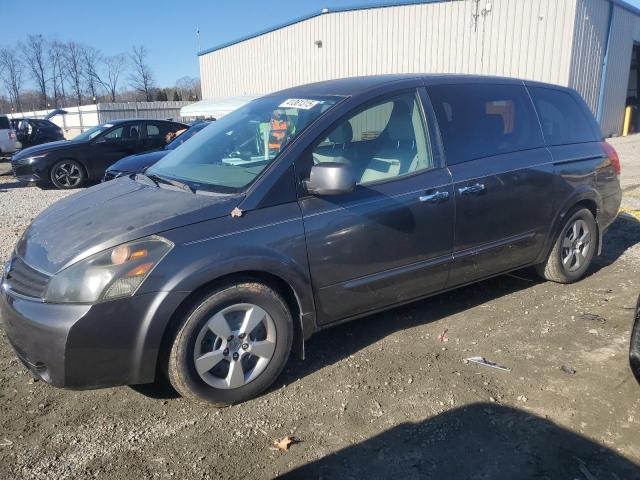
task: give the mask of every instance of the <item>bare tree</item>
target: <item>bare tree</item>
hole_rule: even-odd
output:
[[[97,71],[95,73],[97,82],[106,90],[109,95],[112,102],[116,102],[116,98],[120,77],[125,72],[127,65],[127,57],[123,54],[118,54],[118,55],[101,58],[103,75],[99,75]]]
[[[144,95],[146,101],[152,101],[154,82],[153,74],[150,68],[146,63],[147,51],[144,46],[134,46],[130,55],[133,71],[130,77],[131,86],[137,91]]]
[[[0,67],[1,77],[7,91],[8,91],[10,100],[16,111],[22,111],[21,98],[22,79],[24,70],[24,66],[12,49],[6,48],[2,48],[0,51]]]
[[[181,99],[186,100],[198,100],[200,97],[200,80],[197,78],[185,76],[178,79],[175,86],[177,92]]]
[[[99,50],[91,46],[86,46],[82,48],[82,52],[84,67],[84,74],[88,92],[93,99],[97,99],[98,94],[97,87],[101,84],[100,77],[98,73],[99,64],[101,63],[102,55]]]
[[[64,55],[65,47],[63,43],[57,40],[50,41],[48,52],[48,60],[51,71],[51,79],[53,90],[54,104],[56,107],[63,106],[66,100],[65,87],[64,83],[65,75],[65,59]]]
[[[83,56],[83,49],[81,45],[71,41],[65,44],[64,56],[65,64],[65,68],[68,80],[71,86],[76,99],[78,106],[82,104],[84,71]]]
[[[47,42],[42,35],[28,35],[26,43],[20,45],[24,58],[30,74],[37,85],[41,95],[40,107],[46,108],[47,104],[47,73],[46,48]]]

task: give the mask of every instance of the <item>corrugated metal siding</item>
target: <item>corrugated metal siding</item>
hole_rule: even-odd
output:
[[[512,76],[568,85],[571,71],[571,49],[574,30],[575,0],[493,0],[491,13],[478,19],[476,29],[473,20],[475,2],[471,0],[457,0],[439,3],[379,8],[324,14],[201,56],[200,67],[204,98],[269,92],[296,85],[347,76],[403,72],[470,73]],[[315,40],[322,40],[322,48],[315,47]],[[487,2],[479,2],[482,9]]]
[[[600,123],[605,136],[617,135],[621,134],[628,84],[633,43],[640,41],[640,17],[628,10],[616,6],[613,17],[607,71],[607,76],[605,84],[603,109]]]
[[[595,115],[597,111],[599,99],[600,82],[607,38],[607,29],[610,5],[609,0],[577,0],[576,19],[574,27],[574,38],[569,86],[579,91]]]
[[[99,117],[99,123],[104,123],[115,120],[133,118],[160,119],[168,119],[181,120],[180,109],[184,106],[194,102],[184,101],[159,101],[157,102],[126,102],[97,104],[97,108]]]

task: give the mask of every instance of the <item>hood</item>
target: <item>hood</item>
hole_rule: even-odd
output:
[[[169,153],[171,150],[160,150],[156,151],[141,154],[133,155],[124,158],[118,161],[109,167],[106,171],[112,171],[132,173],[136,173],[141,171],[145,168],[154,164]]]
[[[100,184],[59,201],[38,215],[24,233],[16,248],[18,254],[31,266],[46,273],[54,274],[71,262],[125,242],[179,227],[227,215],[240,201],[242,195],[200,195],[142,184],[126,176],[112,181]]]
[[[84,142],[69,140],[61,140],[59,141],[51,142],[27,148],[22,150],[14,155],[14,159],[18,159],[41,154],[47,152],[54,150],[59,150],[72,147],[79,144],[84,143]]]

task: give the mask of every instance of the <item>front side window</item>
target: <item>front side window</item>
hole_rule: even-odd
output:
[[[427,143],[426,131],[416,94],[412,92],[382,100],[359,111],[346,119],[340,121],[317,145],[312,152],[313,163],[332,162],[344,163],[351,167],[355,175],[357,184],[366,184],[390,179],[432,168],[434,164],[432,155]]]
[[[311,123],[337,103],[342,98],[335,96],[314,96],[302,98],[293,98],[283,95],[271,95],[253,101],[217,121],[212,123],[180,148],[172,151],[148,171],[155,175],[181,181],[188,184],[197,190],[231,193],[242,190],[255,180],[268,165],[277,158],[289,142],[295,138]]]
[[[139,126],[134,124],[135,125],[127,125],[120,127],[114,129],[104,135],[104,138],[108,141],[135,140],[139,139]]]
[[[452,165],[485,157],[535,148],[543,146],[543,141],[536,115],[526,90],[523,86],[511,85],[479,85],[460,84],[430,86],[428,90],[441,133],[448,164]]]

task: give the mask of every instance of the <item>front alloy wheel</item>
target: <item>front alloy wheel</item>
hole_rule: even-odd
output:
[[[169,379],[174,388],[183,396],[205,401],[220,407],[241,402],[255,397],[271,385],[281,372],[288,358],[293,338],[293,327],[292,318],[286,303],[277,291],[266,285],[250,280],[221,288],[200,298],[183,318],[170,347],[167,370]]]
[[[211,318],[201,329],[196,339],[194,351],[194,361],[197,372],[203,381],[214,388],[231,389],[243,386],[255,379],[265,370],[274,353],[276,344],[276,330],[274,322],[265,310],[254,304],[243,303],[229,306],[215,314]]]
[[[84,171],[78,163],[72,160],[64,160],[55,164],[51,171],[51,180],[55,187],[59,189],[72,189],[81,186],[85,178]]]

